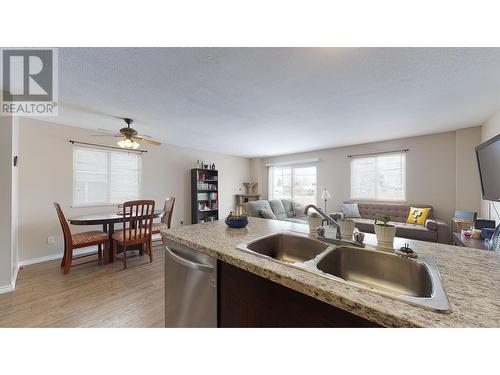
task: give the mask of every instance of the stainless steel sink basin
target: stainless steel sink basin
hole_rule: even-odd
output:
[[[431,298],[433,289],[431,276],[429,268],[424,263],[388,253],[351,247],[346,247],[340,246],[327,254],[318,262],[317,267],[320,271],[333,275],[347,281],[358,283],[373,288],[396,294],[404,295],[423,298]]]
[[[298,263],[305,262],[314,258],[327,249],[329,245],[323,242],[310,238],[286,232],[282,232],[269,235],[247,243],[237,246],[242,250],[249,250],[264,256],[269,257],[282,262],[291,263]]]
[[[343,243],[335,245],[329,244],[306,236],[288,232],[281,232],[269,235],[238,245],[238,249],[251,252],[260,256],[298,268],[335,281],[345,283],[421,307],[442,312],[450,312],[451,308],[436,265],[432,258],[420,255],[417,259],[406,258],[395,253],[368,247],[362,248]]]

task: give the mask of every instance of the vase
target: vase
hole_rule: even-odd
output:
[[[251,195],[253,190],[253,188],[256,183],[252,182],[247,182],[242,184],[244,185],[246,189],[246,193],[247,195]]]
[[[384,226],[385,225],[374,224],[374,230],[376,235],[377,241],[377,246],[387,249],[393,249],[393,245],[396,232],[396,227],[392,225],[388,225]]]
[[[318,216],[319,217],[312,216],[308,216],[307,218],[309,226],[309,233],[313,235],[316,235],[317,233],[317,228],[322,226],[323,219],[322,218]]]
[[[355,222],[351,219],[338,219],[337,222],[339,226],[340,230],[341,239],[346,240],[352,240],[354,230],[355,226]]]

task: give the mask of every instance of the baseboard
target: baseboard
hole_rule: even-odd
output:
[[[15,287],[11,284],[6,285],[4,286],[0,286],[0,294],[7,293],[13,291],[14,291]]]
[[[51,261],[59,259],[62,259],[63,252],[54,254],[30,259],[19,261],[15,270],[11,283],[7,285],[0,286],[0,294],[11,292],[15,290],[17,279],[18,274],[20,267],[28,266],[29,265]],[[77,256],[97,251],[97,246],[85,248],[75,250],[73,254]]]
[[[23,260],[18,262],[18,267],[21,267],[39,263],[42,263],[55,260],[62,259],[63,255],[63,252],[59,253],[58,253],[45,256]],[[78,249],[73,252],[74,255],[82,255],[93,252],[97,251],[97,247],[95,245],[94,247],[90,247],[86,248]]]
[[[19,265],[15,268],[14,273],[10,284],[4,286],[0,286],[0,294],[11,292],[15,290],[16,283],[19,269]]]

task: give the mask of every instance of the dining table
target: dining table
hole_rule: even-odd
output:
[[[99,214],[95,214],[83,215],[70,218],[67,220],[73,225],[103,225],[103,231],[108,234],[109,247],[108,245],[109,253],[109,261],[112,262],[113,260],[112,254],[113,244],[112,236],[115,231],[115,224],[123,223],[123,214],[115,213],[103,213]],[[162,218],[166,213],[162,210],[155,210],[153,213],[153,218]]]

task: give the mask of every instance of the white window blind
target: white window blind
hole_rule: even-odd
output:
[[[316,204],[316,166],[270,166],[268,172],[268,180],[269,184],[268,191],[269,199],[292,199],[303,204]]]
[[[141,155],[137,153],[129,153],[125,152],[75,147],[73,150],[73,205],[77,206],[115,204],[122,203],[129,200],[139,199],[140,192]]]
[[[405,152],[400,152],[363,157],[353,157],[351,160],[351,199],[383,200],[386,201],[404,201],[406,196],[405,171]]]

